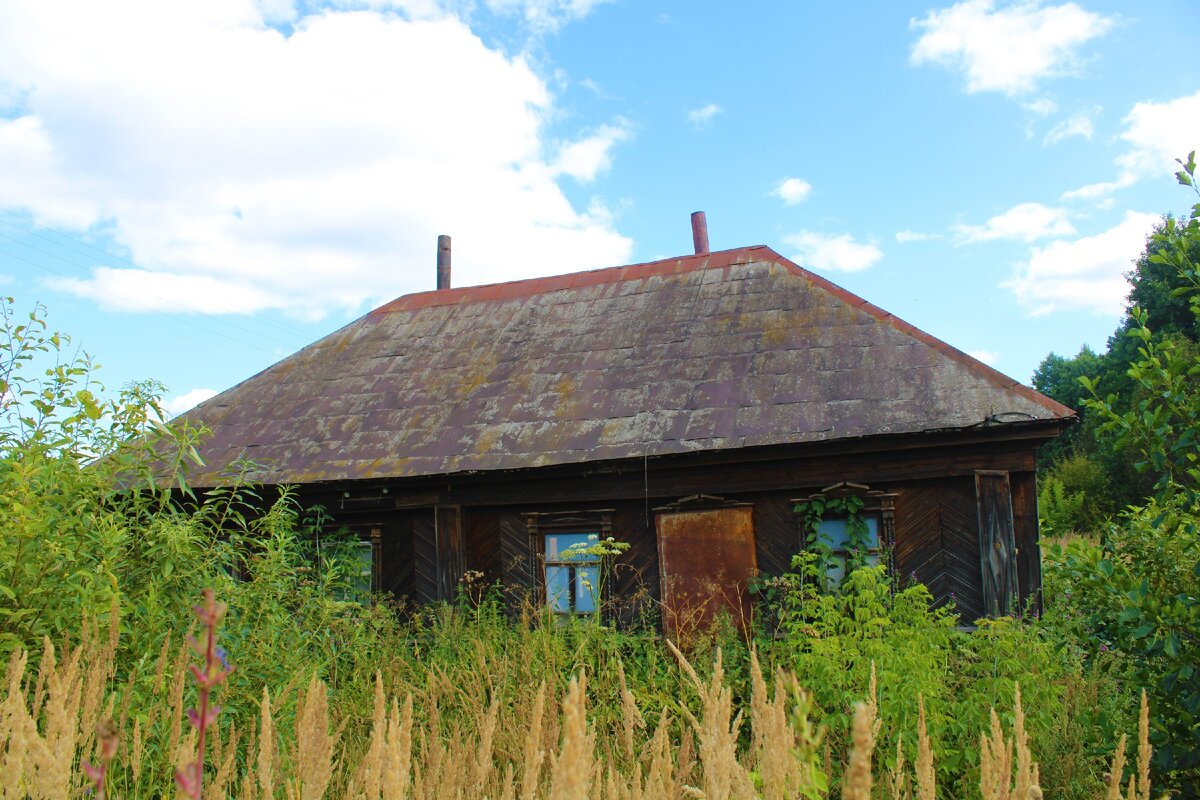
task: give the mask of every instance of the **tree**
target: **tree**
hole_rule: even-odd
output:
[[[1130,510],[1098,543],[1080,540],[1051,556],[1050,579],[1065,591],[1052,601],[1085,623],[1080,647],[1114,650],[1127,659],[1133,678],[1150,692],[1155,713],[1152,728],[1156,767],[1162,778],[1179,786],[1187,797],[1200,791],[1200,607],[1200,352],[1182,326],[1169,335],[1158,335],[1150,329],[1151,312],[1136,305],[1130,309],[1127,335],[1136,351],[1125,374],[1136,390],[1123,400],[1115,394],[1100,395],[1100,380],[1081,378],[1081,384],[1092,394],[1086,408],[1119,449],[1136,455],[1136,469],[1158,476],[1147,504]],[[1167,219],[1153,237],[1144,260],[1160,275],[1172,270],[1170,302],[1160,305],[1157,318],[1165,324],[1179,323],[1177,306],[1184,301],[1196,327],[1200,321],[1200,209],[1198,202],[1186,220]],[[1176,175],[1180,183],[1196,191],[1194,151]]]

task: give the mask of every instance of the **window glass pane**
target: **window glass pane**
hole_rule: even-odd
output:
[[[568,613],[572,611],[570,603],[570,567],[547,565],[546,570],[546,592],[547,604],[551,610],[557,613]]]
[[[868,534],[869,548],[873,550],[879,549],[878,528],[878,522],[877,518],[872,516],[865,519],[868,529]]]
[[[599,535],[595,533],[555,533],[546,535],[545,548],[546,562],[564,561],[581,562],[598,562],[600,558],[578,551],[598,542]]]
[[[845,577],[845,560],[843,556],[835,556],[828,561],[826,575],[826,588],[829,590],[840,586]]]
[[[345,601],[367,602],[373,589],[374,563],[374,548],[371,540],[352,539],[335,545],[336,550],[347,570],[344,584],[335,591],[338,599]]]
[[[574,610],[578,613],[594,613],[596,609],[599,586],[599,567],[590,566],[576,568],[576,602]]]
[[[832,518],[821,520],[818,530],[819,539],[834,550],[848,550],[847,518]],[[869,549],[878,549],[878,519],[872,516],[863,518],[868,530],[867,540]]]
[[[847,520],[843,518],[821,519],[818,530],[819,540],[834,550],[846,550],[847,538]]]

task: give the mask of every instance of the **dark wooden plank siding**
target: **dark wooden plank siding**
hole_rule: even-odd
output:
[[[926,481],[889,488],[897,491],[895,506],[895,540],[894,559],[900,579],[921,581],[929,588],[937,605],[944,605],[953,600],[962,620],[969,623],[983,615],[976,504],[973,480],[966,478]]]
[[[610,579],[609,604],[616,621],[628,624],[656,615],[659,596],[659,572],[657,542],[653,526],[652,511],[648,517],[645,503],[625,503],[618,505],[613,515],[613,539],[628,543],[631,547],[615,561]]]
[[[482,581],[489,586],[503,579],[499,528],[499,521],[496,512],[488,509],[466,509],[464,513],[465,547],[464,561],[466,570],[483,574]]]
[[[1011,483],[1007,471],[976,471],[976,491],[983,600],[985,612],[992,617],[1012,614],[1019,606],[1019,596],[1015,529],[1013,517]]]
[[[793,498],[800,493],[786,493],[760,496],[754,500],[754,519],[757,563],[760,572],[769,575],[780,575],[790,570],[792,557],[800,550],[800,539],[798,519],[794,511],[795,504]]]
[[[437,590],[439,599],[452,602],[456,597],[464,569],[465,548],[461,506],[440,506],[435,509],[436,551],[437,564],[436,568]]]
[[[418,603],[425,604],[437,601],[437,555],[436,532],[433,511],[429,511],[414,514],[413,521],[414,595]]]
[[[392,522],[382,526],[380,539],[379,566],[380,584],[377,588],[381,591],[389,593],[398,601],[412,602],[413,596],[413,558],[412,519],[407,515],[394,515]]]
[[[510,606],[516,606],[528,599],[539,603],[542,598],[532,596],[537,585],[536,579],[534,550],[526,521],[520,514],[513,511],[500,511],[495,514],[496,525],[499,535],[499,545],[501,580]]]
[[[1018,577],[1022,611],[1027,609],[1040,613],[1042,608],[1041,581],[1041,557],[1038,518],[1036,473],[1032,472],[1011,473],[1013,516],[1016,540]]]

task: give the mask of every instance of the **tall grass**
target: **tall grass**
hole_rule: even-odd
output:
[[[719,647],[705,665],[675,650],[657,668],[682,694],[673,705],[639,699],[656,695],[631,682],[619,652],[607,662],[595,660],[604,675],[579,668],[568,655],[572,637],[557,634],[537,639],[558,667],[533,681],[527,671],[508,676],[480,650],[473,681],[435,661],[384,664],[365,685],[345,686],[332,703],[329,685],[317,675],[296,675],[276,694],[262,690],[257,707],[223,715],[209,727],[202,797],[385,800],[451,798],[569,798],[573,800],[657,800],[661,798],[898,798],[939,796],[922,699],[910,749],[901,742],[889,769],[876,746],[881,705],[874,677],[854,709],[847,741],[829,744],[813,715],[813,698],[787,669],[767,673],[752,649],[745,666],[750,699],[739,704]],[[186,730],[187,658],[164,646],[157,659],[136,667],[148,673],[117,679],[118,630],[87,625],[78,644],[56,648],[46,639],[35,669],[25,651],[15,651],[7,665],[0,711],[0,798],[67,800],[92,785],[95,775],[80,768],[85,760],[108,765],[104,782],[110,798],[172,797],[174,770],[199,758],[197,728]],[[977,731],[981,747],[980,778],[972,795],[988,800],[1042,797],[1019,690],[1009,730],[993,710],[988,729]],[[1148,714],[1144,696],[1133,768],[1126,783],[1124,742],[1116,748],[1106,797],[1150,800]],[[164,687],[154,703],[136,695],[143,680]],[[121,742],[119,749],[95,734],[110,724]],[[367,698],[365,715],[351,699],[357,693]]]

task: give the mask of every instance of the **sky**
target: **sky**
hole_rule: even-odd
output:
[[[173,414],[233,385],[400,294],[434,288],[437,235],[453,236],[453,285],[483,284],[690,254],[690,212],[705,210],[713,250],[764,244],[1026,384],[1045,355],[1103,348],[1124,312],[1127,273],[1163,213],[1185,214],[1194,198],[1174,182],[1175,160],[1200,147],[1200,64],[1186,35],[1200,24],[1200,4],[1189,1],[1104,2],[839,3],[618,0],[110,0],[0,0],[0,290],[22,314],[43,303],[51,324],[103,365],[97,376],[112,389],[134,380],[161,380]]]

